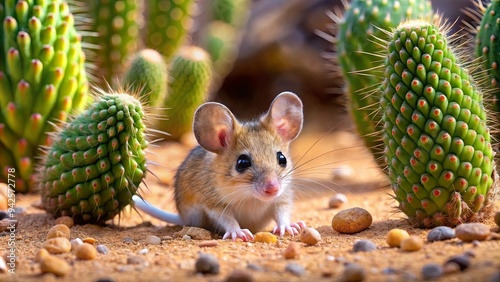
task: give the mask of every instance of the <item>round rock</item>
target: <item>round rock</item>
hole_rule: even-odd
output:
[[[415,236],[411,236],[407,238],[406,238],[401,241],[400,248],[405,251],[415,251],[419,250],[423,247],[424,243],[422,239],[419,237]]]
[[[196,272],[204,274],[218,274],[220,270],[220,266],[218,261],[216,257],[210,254],[202,253],[201,253],[196,261],[195,266]]]
[[[251,282],[255,281],[255,280],[251,274],[247,271],[241,270],[233,270],[226,279],[225,282]]]
[[[465,242],[471,242],[475,240],[482,241],[487,239],[491,232],[489,226],[486,225],[481,223],[465,223],[458,225],[455,229],[456,237]]]
[[[62,216],[58,218],[55,221],[56,224],[63,224],[70,228],[74,226],[74,221],[71,217],[67,216]]]
[[[319,232],[315,229],[310,227],[305,227],[301,232],[300,237],[300,241],[309,245],[316,245],[320,240],[321,242],[321,236]]]
[[[84,243],[84,244],[77,246],[75,250],[75,254],[78,259],[85,260],[91,260],[96,258],[97,256],[97,251],[94,246],[88,243]]]
[[[303,276],[305,273],[305,269],[302,265],[295,263],[288,263],[285,268],[285,271],[295,275],[298,276]]]
[[[440,226],[433,228],[427,235],[427,241],[430,242],[447,240],[452,239],[456,237],[455,232],[452,228],[445,226]]]
[[[373,251],[377,249],[377,247],[375,243],[369,240],[365,240],[364,239],[356,241],[353,245],[353,252],[368,252]]]
[[[43,258],[40,263],[40,268],[43,274],[44,273],[51,273],[56,275],[57,276],[63,276],[70,272],[71,271],[71,267],[70,266],[65,260],[58,257],[52,255],[48,255]]]
[[[57,224],[50,229],[47,235],[47,239],[59,237],[61,237],[65,238],[69,240],[70,238],[70,230],[68,226],[64,224]]]
[[[338,193],[334,195],[329,199],[329,204],[328,204],[330,208],[338,208],[345,204],[348,200],[346,195],[341,193]]]
[[[67,253],[71,251],[71,245],[70,241],[66,238],[61,237],[57,237],[55,238],[51,238],[45,241],[43,245],[43,249],[44,248],[50,253],[54,254]]]
[[[146,244],[157,245],[161,244],[161,239],[159,237],[152,235],[148,236],[147,236],[146,240]]]
[[[424,265],[421,271],[422,276],[424,280],[430,280],[438,278],[444,274],[444,270],[443,269],[440,265],[432,263]]]
[[[470,260],[469,256],[465,255],[456,255],[458,256],[454,256],[448,259],[445,264],[452,263],[454,263],[458,265],[460,269],[460,271],[462,271],[466,269],[470,266]]]
[[[387,235],[386,240],[387,244],[391,247],[400,247],[403,240],[410,237],[409,233],[405,230],[396,228],[391,230],[390,230]]]
[[[284,252],[283,254],[286,259],[294,259],[299,257],[300,253],[300,246],[299,244],[295,242],[291,242],[287,247]]]
[[[96,246],[96,251],[101,254],[105,255],[109,253],[109,249],[104,245],[101,244]]]
[[[353,207],[355,208],[346,209],[339,212],[333,217],[332,222],[332,228],[336,231],[340,233],[344,233],[351,234],[359,232],[364,230],[371,226],[373,220],[371,214],[367,210],[357,207]]]
[[[349,282],[357,282],[362,281],[366,278],[366,273],[364,269],[361,265],[354,263],[347,263],[344,268],[342,281]]]

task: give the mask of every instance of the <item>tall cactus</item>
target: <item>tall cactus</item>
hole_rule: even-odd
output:
[[[346,84],[345,91],[347,95],[349,111],[355,123],[358,132],[373,155],[379,166],[384,167],[382,141],[380,120],[382,115],[377,108],[380,97],[377,93],[377,88],[383,79],[383,71],[379,67],[382,63],[380,56],[385,51],[382,43],[376,42],[376,38],[386,38],[385,30],[390,30],[395,27],[404,19],[415,18],[432,17],[432,8],[429,0],[353,0],[345,9],[343,17],[331,17],[338,23],[338,33],[336,37],[336,53]]]
[[[453,226],[463,222],[481,220],[492,211],[492,198],[496,187],[493,154],[487,117],[482,101],[483,97],[468,72],[463,66],[449,45],[446,33],[438,26],[425,21],[410,21],[399,25],[389,42],[385,66],[385,79],[382,85],[383,92],[381,104],[383,110],[385,151],[389,177],[397,200],[401,209],[416,224],[428,227],[443,225]]]
[[[84,66],[85,56],[82,50],[81,37],[74,26],[74,18],[65,0],[46,1],[38,0],[26,1],[2,0],[0,4],[0,19],[3,26],[0,32],[0,160],[1,169],[0,181],[7,181],[9,171],[15,170],[17,192],[28,192],[33,186],[33,168],[39,145],[47,145],[49,141],[45,133],[53,130],[53,123],[66,120],[67,114],[83,107],[88,94],[88,84]]]

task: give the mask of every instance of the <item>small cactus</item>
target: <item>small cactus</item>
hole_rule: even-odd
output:
[[[66,1],[59,0],[49,1],[34,0],[30,1],[5,0],[0,2],[0,17],[3,27],[0,32],[0,162],[1,168],[0,181],[7,181],[7,170],[16,170],[16,192],[29,192],[34,186],[33,169],[38,151],[38,145],[48,145],[49,141],[45,132],[54,131],[53,124],[66,119],[68,113],[78,111],[86,102],[88,94],[88,84],[84,66],[85,56],[82,50],[81,36],[74,27],[75,21]]]
[[[102,93],[90,107],[80,114],[69,121],[54,138],[54,142],[51,147],[47,149],[43,165],[39,168],[38,179],[42,195],[42,203],[45,209],[56,216],[71,216],[78,223],[102,223],[120,213],[122,209],[130,203],[132,196],[136,194],[147,172],[145,150],[148,144],[145,137],[144,114],[143,108],[139,101],[127,94],[113,94]]]
[[[385,155],[392,187],[401,210],[416,224],[426,227],[445,225],[454,226],[463,222],[482,220],[488,216],[492,208],[492,198],[496,185],[494,181],[494,162],[487,117],[482,100],[482,95],[448,43],[448,39],[439,26],[425,21],[410,21],[402,24],[395,30],[389,42],[385,66],[385,79],[382,85],[383,94],[381,100],[381,105],[383,110]]]

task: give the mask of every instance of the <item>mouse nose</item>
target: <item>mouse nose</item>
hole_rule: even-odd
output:
[[[273,196],[277,194],[279,190],[280,186],[278,180],[276,179],[270,179],[265,182],[264,188],[264,192],[269,196]]]

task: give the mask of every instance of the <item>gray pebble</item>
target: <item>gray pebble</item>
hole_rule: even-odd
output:
[[[127,243],[127,244],[135,242],[135,240],[133,238],[127,237],[123,239],[123,243]]]
[[[500,282],[500,271],[498,271],[494,273],[490,278],[490,282]]]
[[[431,263],[429,264],[424,265],[421,271],[423,279],[426,280],[436,279],[444,274],[444,271],[441,265]]]
[[[384,268],[382,271],[383,274],[389,275],[396,274],[397,272],[397,270],[391,267],[386,267],[388,268]]]
[[[247,269],[260,272],[264,271],[264,268],[261,266],[257,264],[251,263],[250,262],[247,266]]]
[[[219,267],[220,269],[219,263],[216,257],[210,254],[202,253],[201,252],[195,264],[196,273],[197,272],[204,274],[218,274],[220,270]]]
[[[305,274],[305,269],[302,265],[295,263],[290,263],[286,265],[285,270],[286,271],[293,274],[297,276],[301,276]]]
[[[456,237],[455,232],[452,228],[445,226],[439,226],[434,228],[428,233],[427,238],[428,242],[430,242],[448,240]]]
[[[344,269],[342,281],[349,282],[357,282],[362,281],[365,279],[366,273],[364,269],[361,265],[354,263],[346,263]]]
[[[251,273],[248,272],[243,270],[233,270],[226,279],[225,282],[251,282],[255,281],[255,280],[251,274]]]
[[[147,244],[156,245],[162,244],[161,243],[161,239],[159,237],[152,235],[148,236],[147,235],[146,242]]]
[[[353,252],[369,252],[377,249],[377,247],[375,243],[369,240],[357,240],[353,245]]]
[[[141,256],[134,255],[127,258],[127,264],[138,265],[146,265],[149,263]]]
[[[96,248],[97,252],[101,254],[104,254],[105,255],[109,253],[109,249],[104,245],[100,244],[102,245],[97,245]]]
[[[15,207],[14,210],[15,214],[18,215],[24,214],[27,210],[27,208],[25,207]]]
[[[446,263],[453,263],[457,264],[460,268],[460,271],[462,271],[468,268],[470,264],[470,260],[468,256],[464,255],[456,255],[458,256],[454,256],[447,260]]]
[[[476,257],[476,253],[472,250],[466,250],[464,253],[464,255],[469,257],[472,258]]]

